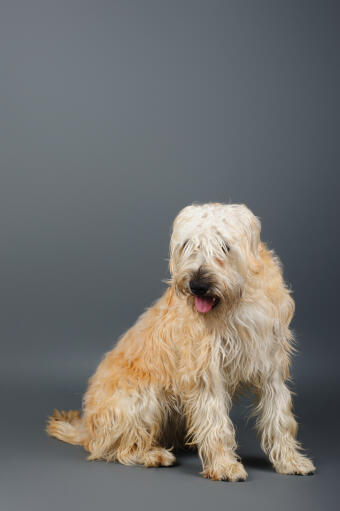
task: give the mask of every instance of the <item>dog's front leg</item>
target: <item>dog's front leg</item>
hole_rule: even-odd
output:
[[[208,388],[201,381],[201,385],[198,385],[188,393],[184,403],[188,426],[188,437],[191,445],[196,445],[203,465],[203,476],[215,480],[220,480],[237,481],[246,479],[247,473],[235,454],[236,445],[234,428],[228,414],[231,401],[225,393],[223,388],[218,389],[213,386]]]
[[[284,474],[295,474],[306,475],[314,472],[315,468],[311,460],[298,451],[302,448],[296,439],[297,429],[297,423],[292,412],[292,403],[291,394],[282,376],[278,371],[263,379],[259,392],[256,410],[258,414],[257,426],[261,434],[261,445],[263,449],[269,456],[270,460],[277,472]]]

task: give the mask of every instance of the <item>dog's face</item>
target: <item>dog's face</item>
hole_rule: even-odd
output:
[[[241,298],[250,271],[256,262],[260,231],[260,222],[245,205],[233,204],[227,205],[221,204],[190,205],[181,211],[174,222],[170,246],[170,270],[172,278],[171,282],[175,286],[176,292],[186,298],[189,304],[200,314],[216,313],[230,307]]]

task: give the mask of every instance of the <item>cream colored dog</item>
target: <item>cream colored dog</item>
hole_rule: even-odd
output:
[[[300,452],[300,446],[296,439],[297,424],[292,413],[291,394],[287,386],[292,345],[292,335],[289,326],[294,310],[294,303],[283,280],[279,259],[260,240],[260,222],[245,205],[204,204],[188,206],[180,212],[174,223],[170,247],[170,265],[171,279],[164,295],[138,319],[135,325],[124,334],[114,349],[107,353],[90,382],[85,396],[83,413],[55,411],[47,426],[48,434],[66,442],[83,445],[90,454],[89,460],[100,459],[128,464],[142,464],[146,466],[173,465],[175,458],[169,447],[181,438],[188,444],[197,446],[205,477],[217,480],[244,480],[248,475],[235,453],[236,445],[234,428],[229,416],[233,395],[244,386],[253,387],[256,397],[257,426],[261,436],[261,445],[277,471],[284,474],[309,474],[315,470],[313,463]]]

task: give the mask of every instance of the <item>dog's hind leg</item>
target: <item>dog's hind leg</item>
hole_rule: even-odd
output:
[[[175,458],[171,451],[161,446],[164,423],[168,413],[165,393],[150,386],[145,386],[141,388],[117,389],[109,402],[101,403],[101,410],[86,409],[85,416],[87,427],[91,432],[91,439],[87,446],[90,453],[89,459],[104,459],[108,461],[117,461],[125,465],[142,464],[149,467],[160,466],[170,466],[175,462]]]

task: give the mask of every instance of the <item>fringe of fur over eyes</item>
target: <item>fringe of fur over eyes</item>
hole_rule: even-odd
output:
[[[254,409],[262,447],[278,472],[288,474],[308,474],[315,470],[313,463],[302,453],[296,437],[297,425],[292,412],[291,394],[287,386],[293,337],[289,327],[294,311],[294,302],[283,280],[280,261],[260,240],[260,222],[245,205],[204,204],[185,207],[175,219],[170,246],[170,282],[164,294],[120,339],[112,351],[107,353],[89,382],[82,412],[56,412],[48,419],[47,434],[69,443],[82,445],[89,453],[89,460],[100,459],[128,464],[143,464],[147,466],[170,465],[176,460],[171,447],[186,444],[196,446],[202,462],[204,476],[212,479],[236,481],[245,479],[247,474],[236,453],[235,431],[229,416],[233,395],[243,387],[252,387],[256,397]]]

